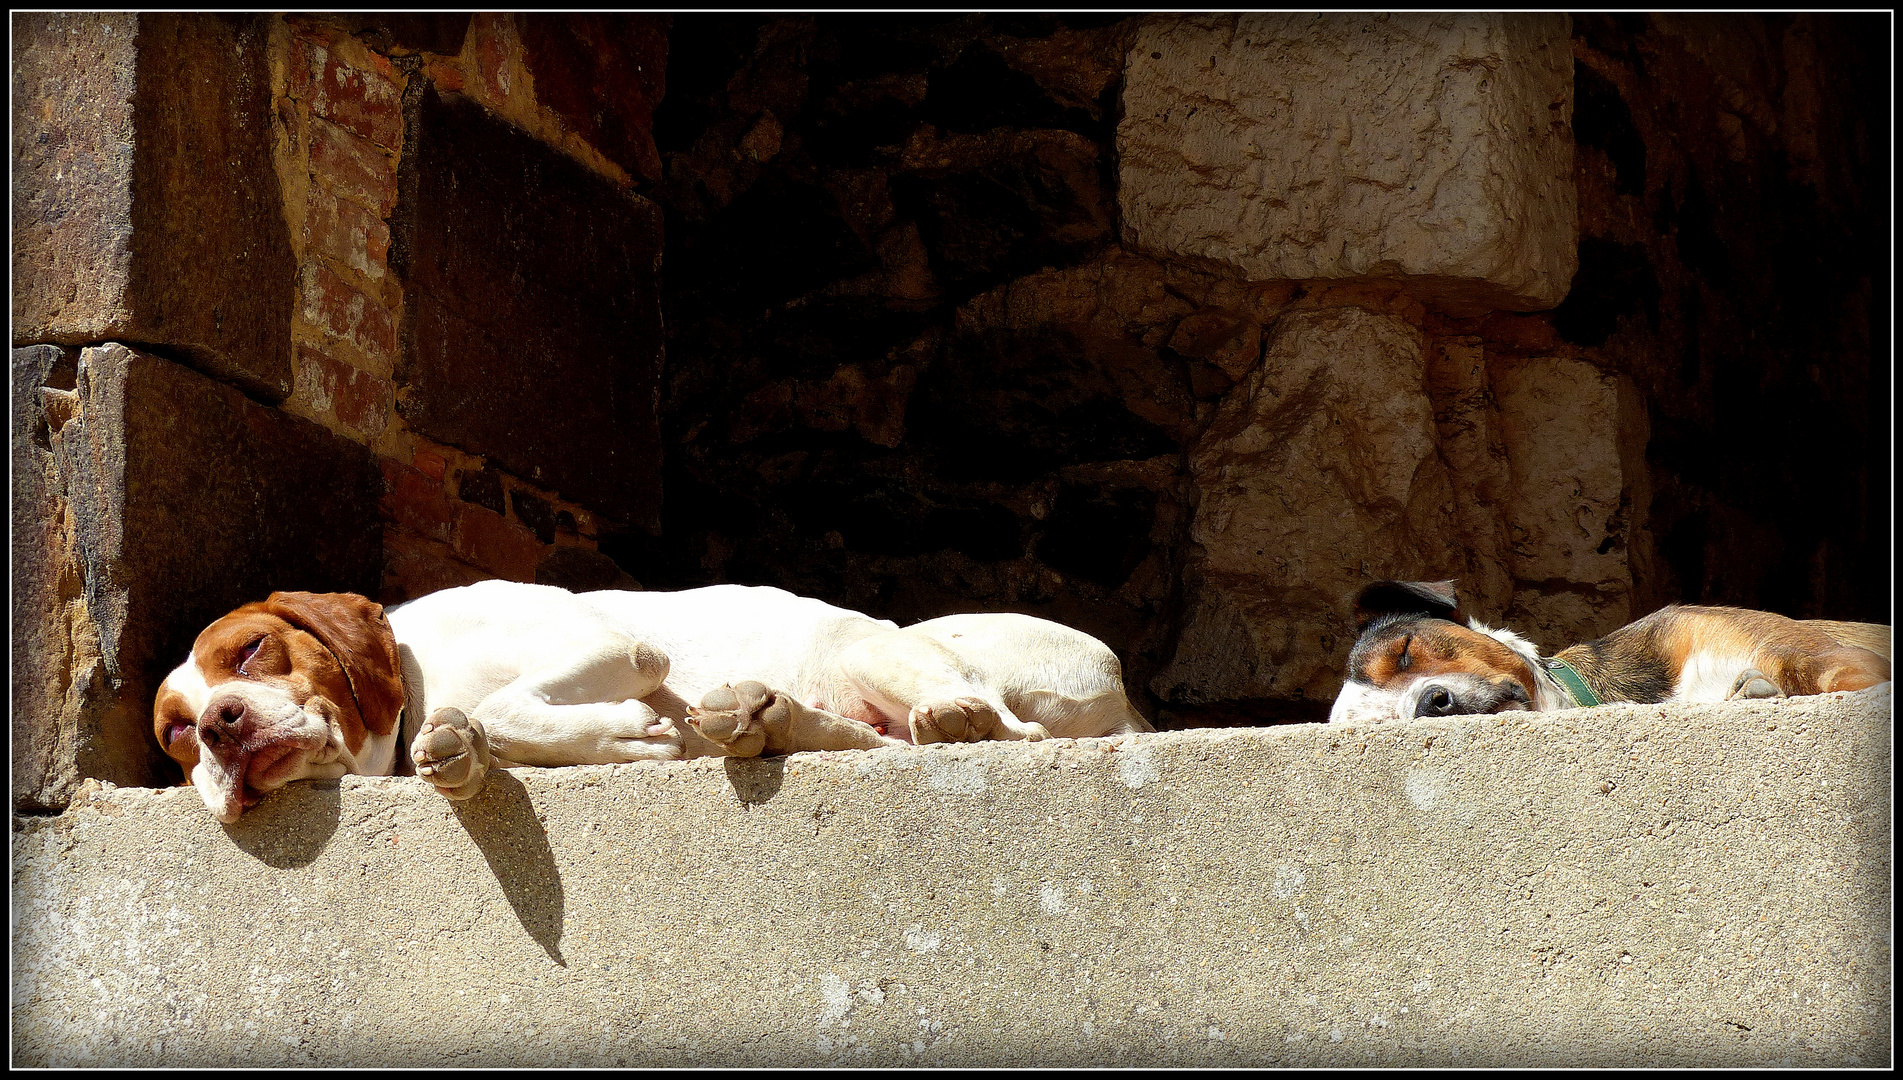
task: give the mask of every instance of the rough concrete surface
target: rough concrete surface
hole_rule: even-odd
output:
[[[476,801],[456,807],[407,777],[298,784],[222,828],[189,790],[101,789],[58,817],[14,819],[12,1064],[32,1065],[1821,1065],[1890,1064],[1891,695],[1887,686],[1855,695],[1714,706],[1621,706],[1538,716],[1176,732],[1132,737],[506,772]]]

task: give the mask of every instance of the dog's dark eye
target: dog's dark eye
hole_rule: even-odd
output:
[[[239,651],[236,667],[238,674],[250,675],[244,667],[254,657],[264,640],[262,635]]]
[[[1408,651],[1411,638],[1403,641],[1402,647],[1400,652],[1396,659],[1396,667],[1400,670],[1406,670],[1410,668],[1412,661]]]

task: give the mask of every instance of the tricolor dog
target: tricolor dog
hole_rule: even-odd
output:
[[[155,699],[153,731],[219,821],[230,823],[272,790],[296,779],[416,772],[453,800],[474,796],[491,766],[596,764],[715,755],[739,756],[957,741],[1095,736],[1153,730],[1125,697],[1118,659],[1100,640],[1059,624],[1018,614],[958,614],[906,627],[773,588],[722,585],[677,592],[605,591],[577,594],[549,586],[488,581],[431,594],[388,610],[358,595],[279,592],[215,620],[195,641],[190,657],[163,680]]]
[[[1890,628],[1874,624],[1793,619],[1770,613],[1726,607],[1668,606],[1603,637],[1544,657],[1524,637],[1471,620],[1464,626],[1453,619],[1457,601],[1453,580],[1433,583],[1384,581],[1365,587],[1355,601],[1359,639],[1351,650],[1345,682],[1331,712],[1331,723],[1520,711],[1551,711],[1615,702],[1703,702],[1861,690],[1890,680]]]

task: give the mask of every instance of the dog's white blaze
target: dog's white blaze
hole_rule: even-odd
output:
[[[1469,619],[1469,628],[1475,631],[1494,638],[1531,664],[1537,666],[1539,658],[1538,648],[1534,643],[1520,634],[1504,628],[1492,628],[1475,619]]]
[[[1739,675],[1754,664],[1754,657],[1748,654],[1724,653],[1701,650],[1689,655],[1680,673],[1672,694],[1664,700],[1669,702],[1714,703],[1727,700]]]
[[[201,716],[211,697],[211,690],[203,675],[195,653],[166,677],[163,684],[181,695],[192,713],[194,720]]]
[[[1384,690],[1353,680],[1347,680],[1344,684],[1331,709],[1329,723],[1379,722],[1401,717],[1400,705],[1403,694]]]
[[[221,783],[219,775],[212,769],[212,758],[208,754],[202,756],[190,775],[194,788],[207,808],[217,820],[225,824],[235,823],[242,814],[242,804],[234,791],[227,795],[228,783]]]

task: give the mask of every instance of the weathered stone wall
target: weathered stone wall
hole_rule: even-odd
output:
[[[1886,620],[1887,412],[1884,144],[1881,18],[1822,16],[1262,15],[338,15],[332,16],[24,15],[14,19],[14,384],[16,571],[36,599],[15,605],[16,716],[66,716],[58,730],[25,730],[34,806],[59,806],[88,760],[157,761],[125,710],[203,621],[194,599],[149,593],[154,634],[101,638],[82,597],[143,595],[85,558],[77,523],[113,509],[51,450],[56,432],[85,416],[78,362],[111,343],[239,392],[194,397],[198,414],[267,412],[272,447],[303,446],[305,420],[341,439],[330,479],[375,468],[334,517],[381,527],[370,590],[387,602],[491,576],[586,586],[769,582],[903,621],[967,609],[1029,610],[1097,633],[1122,655],[1133,696],[1164,726],[1317,719],[1351,634],[1346,598],[1374,577],[1458,577],[1471,610],[1557,647],[1672,601],[1736,603],[1809,616]],[[211,553],[221,519],[181,512],[147,524],[161,548]],[[231,577],[234,592],[314,586],[280,562]],[[75,726],[72,695],[123,714],[103,743]],[[134,414],[126,446],[165,443]],[[304,477],[256,476],[259,486],[302,492]]]
[[[1163,259],[1203,261],[1253,281],[1396,277],[1416,279],[1409,290],[1443,305],[1510,310],[1549,309],[1565,297],[1576,264],[1571,125],[1571,54],[1564,14],[1426,14],[1403,16],[1298,13],[1200,16],[1144,20],[1129,51],[1117,138],[1123,241],[1134,249]]]
[[[669,90],[656,117],[668,228],[667,494],[661,538],[617,537],[603,545],[654,585],[764,579],[904,620],[962,607],[1024,609],[1075,623],[1113,643],[1134,691],[1166,726],[1319,717],[1352,631],[1347,600],[1367,580],[1457,576],[1473,613],[1512,624],[1550,648],[1599,634],[1670,601],[1732,603],[1809,616],[1887,620],[1884,451],[1883,266],[1866,225],[1883,220],[1880,27],[1834,16],[1421,15],[827,17],[682,16],[673,23]]]
[[[665,19],[351,15],[334,17],[29,14],[14,19],[14,281],[11,413],[14,445],[13,774],[17,808],[58,809],[83,776],[136,785],[177,779],[149,733],[151,693],[211,617],[277,588],[347,589],[394,601],[493,575],[595,588],[634,581],[594,546],[606,531],[654,527],[658,512],[659,210],[635,190],[655,177],[650,121],[665,69]],[[536,74],[551,74],[549,104],[537,97]]]

